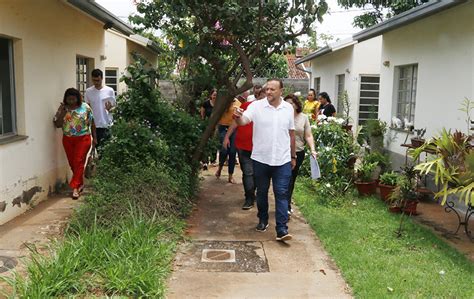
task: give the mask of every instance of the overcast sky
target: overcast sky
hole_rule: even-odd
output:
[[[343,39],[349,37],[354,33],[361,30],[352,26],[353,18],[364,11],[357,9],[353,9],[345,10],[337,5],[337,0],[327,0],[330,8],[330,14],[325,15],[323,24],[317,24],[317,29],[318,33],[332,34],[336,38]],[[133,0],[97,0],[95,1],[127,22],[127,16],[136,12]]]

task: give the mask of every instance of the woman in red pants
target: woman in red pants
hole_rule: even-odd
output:
[[[69,88],[65,92],[63,100],[58,109],[54,118],[54,123],[57,128],[62,128],[63,132],[63,144],[73,175],[69,185],[73,189],[72,198],[77,200],[84,187],[84,170],[88,153],[93,143],[96,144],[96,131],[91,108],[86,103],[82,101],[82,97],[79,91],[73,88]],[[93,138],[91,140],[91,133]]]

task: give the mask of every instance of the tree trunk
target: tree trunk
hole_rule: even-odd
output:
[[[203,153],[209,139],[213,134],[218,123],[221,117],[238,94],[240,90],[247,90],[251,88],[252,84],[251,82],[247,82],[237,90],[236,89],[232,90],[224,89],[218,93],[218,97],[212,112],[208,125],[205,130],[200,139],[199,143],[195,149],[192,160],[196,162],[201,161]]]

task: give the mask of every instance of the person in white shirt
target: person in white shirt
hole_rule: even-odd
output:
[[[97,142],[97,149],[101,146],[109,134],[109,128],[112,122],[111,110],[116,106],[115,91],[110,87],[103,85],[103,72],[99,69],[94,69],[91,74],[93,86],[86,89],[85,98],[86,103],[89,104],[92,110],[96,126]]]
[[[292,169],[296,166],[294,111],[293,106],[282,100],[283,82],[278,79],[272,79],[267,82],[266,89],[267,98],[256,102],[251,105],[244,111],[239,108],[235,108],[234,117],[237,124],[241,126],[253,122],[253,145],[251,158],[253,162],[254,175],[257,191],[257,205],[259,222],[255,230],[263,233],[268,227],[268,191],[271,179],[275,196],[276,214],[275,212],[277,241],[289,241],[293,238],[288,232],[288,207],[289,185],[292,174]]]
[[[256,97],[259,93],[262,88],[262,86],[258,84],[256,84],[255,86],[254,84],[253,90],[253,94],[249,96],[248,95],[247,102],[252,102],[256,100]]]

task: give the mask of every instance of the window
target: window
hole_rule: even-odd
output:
[[[10,136],[16,134],[16,122],[15,118],[16,114],[15,109],[14,71],[13,64],[13,43],[11,39],[0,38],[0,138]]]
[[[341,74],[336,76],[337,82],[337,88],[336,92],[337,98],[337,113],[339,113],[343,111],[343,102],[338,100],[340,99],[339,98],[344,91],[345,89],[345,75],[343,74]]]
[[[403,121],[406,119],[410,122],[414,123],[415,111],[416,94],[417,76],[417,70],[418,66],[416,65],[399,66],[395,68],[395,81],[396,79],[395,87],[396,117]]]
[[[105,71],[105,85],[106,85],[110,87],[115,91],[115,95],[117,95],[118,91],[118,68],[106,68]]]
[[[360,77],[359,106],[359,119],[358,121],[359,125],[363,124],[369,119],[378,119],[379,95],[380,77],[377,75],[364,75]]]
[[[317,97],[320,92],[320,84],[321,78],[319,77],[314,79],[314,84],[313,88],[314,88],[316,92],[316,95]]]
[[[76,87],[81,93],[84,96],[86,88],[91,85],[90,72],[92,71],[93,67],[93,59],[85,57],[80,56],[76,56]]]

